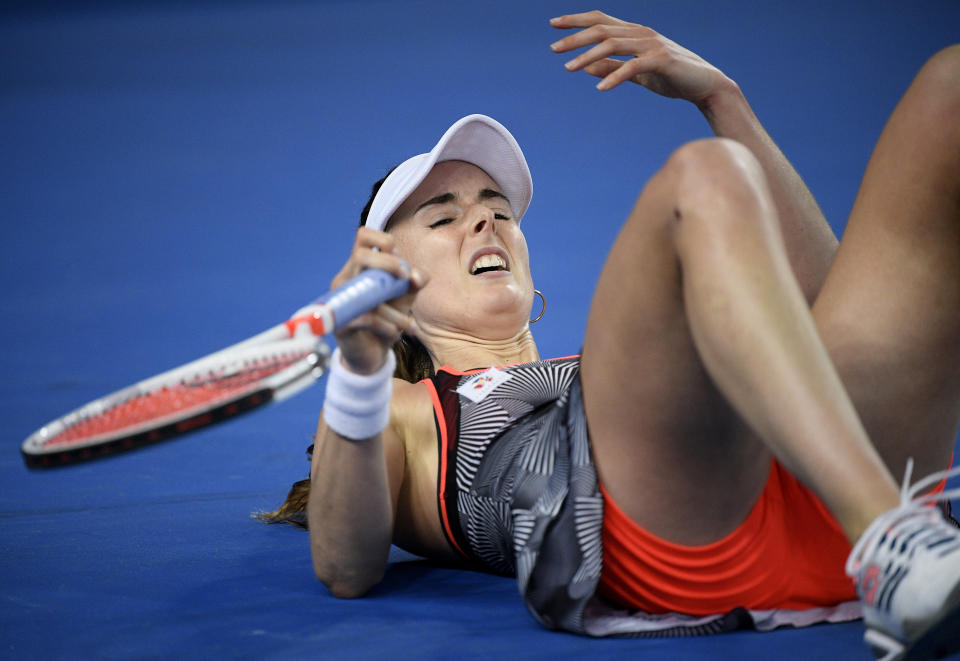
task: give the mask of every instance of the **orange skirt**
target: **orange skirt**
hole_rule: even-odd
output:
[[[727,537],[708,545],[691,547],[675,544],[654,536],[630,520],[601,487],[605,498],[602,535],[603,545],[603,567],[598,592],[613,603],[651,613],[675,612],[696,615],[721,614],[742,606],[749,609],[802,609],[832,605],[856,599],[853,582],[844,572],[845,560],[851,549],[843,531],[819,499],[774,460],[765,489],[744,522]]]

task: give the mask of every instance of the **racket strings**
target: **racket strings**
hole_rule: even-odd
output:
[[[238,366],[232,365],[210,370],[173,384],[142,393],[98,413],[81,418],[46,441],[45,446],[62,445],[84,440],[140,425],[194,408],[210,408],[222,400],[229,400],[267,378],[287,368],[309,355],[311,351],[278,355],[246,360]]]

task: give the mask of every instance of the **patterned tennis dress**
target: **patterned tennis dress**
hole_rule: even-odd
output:
[[[595,596],[602,563],[603,502],[591,453],[579,377],[579,357],[572,357],[462,373],[445,367],[425,382],[433,398],[440,450],[438,502],[443,527],[451,545],[473,563],[493,572],[516,576],[521,596],[529,611],[545,627],[596,636],[619,635],[652,636],[708,634],[742,628],[770,629],[784,625],[804,626],[815,622],[853,620],[861,614],[857,602],[799,611],[735,609],[731,612],[705,616],[628,612]]]

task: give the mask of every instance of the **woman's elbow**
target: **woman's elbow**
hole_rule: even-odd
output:
[[[363,597],[377,583],[365,584],[349,581],[333,581],[320,579],[333,596],[339,599],[355,599]]]
[[[333,596],[340,599],[356,599],[364,596],[382,580],[384,572],[360,574],[342,572],[335,569],[325,568],[314,566],[315,576],[320,580]]]

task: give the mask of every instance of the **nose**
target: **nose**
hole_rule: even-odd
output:
[[[487,231],[495,232],[495,224],[493,216],[493,211],[484,205],[477,205],[477,211],[473,223],[473,231],[478,234]]]

